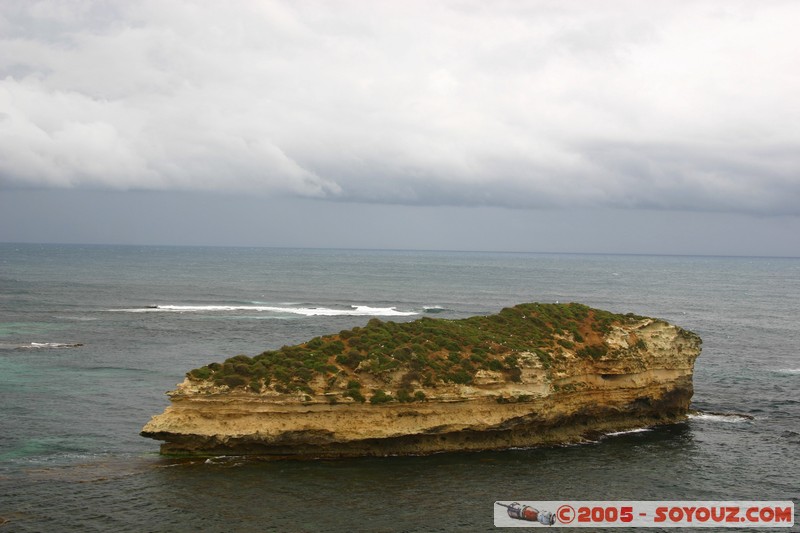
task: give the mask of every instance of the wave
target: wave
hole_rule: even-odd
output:
[[[306,302],[297,302],[291,301],[293,302],[281,302],[276,305],[287,307],[294,307],[303,306]],[[255,301],[249,301],[248,304],[259,306],[271,306],[269,305],[276,306],[275,302]]]
[[[750,415],[737,413],[726,413],[698,412],[687,415],[690,420],[694,420],[718,422],[731,423],[740,423],[754,420],[754,417]]]
[[[649,428],[638,428],[636,429],[627,430],[612,432],[604,434],[605,437],[609,437],[618,436],[637,433],[649,432],[653,430]]]
[[[154,312],[178,312],[182,313],[197,312],[223,312],[238,311],[265,312],[306,316],[412,316],[420,313],[413,311],[400,311],[393,307],[373,307],[362,305],[351,305],[349,309],[338,309],[322,307],[287,307],[252,305],[155,305],[140,308],[118,309],[113,309],[109,311],[141,313]]]
[[[217,457],[212,457],[205,460],[204,464],[209,465],[219,465],[229,467],[236,467],[241,466],[246,463],[246,458],[239,456],[215,456]]]
[[[55,316],[55,318],[62,320],[85,321],[96,321],[99,319],[95,317],[79,316]]]
[[[72,348],[81,347],[85,345],[82,343],[68,343],[46,342],[32,342],[27,344],[13,345],[12,348],[21,350],[26,349],[41,349],[64,348]]]
[[[424,306],[423,308],[425,313],[433,314],[446,312],[451,310],[447,308],[441,306],[435,305],[437,306]]]
[[[776,371],[777,373],[788,374],[800,374],[800,368],[786,368],[784,369],[779,369]]]

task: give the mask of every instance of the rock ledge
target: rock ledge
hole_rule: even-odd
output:
[[[618,315],[576,304],[522,304],[495,315],[458,320],[423,319],[403,324],[373,320],[366,326],[252,357],[240,356],[191,371],[177,389],[168,393],[172,405],[145,425],[141,435],[164,441],[160,451],[167,454],[240,454],[282,457],[329,457],[425,454],[448,451],[471,451],[577,442],[599,433],[676,422],[685,418],[693,392],[692,371],[701,343],[699,336],[658,319],[628,315]]]

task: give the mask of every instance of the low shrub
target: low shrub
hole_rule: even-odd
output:
[[[608,351],[608,347],[604,344],[596,344],[594,345],[586,346],[578,351],[577,355],[581,357],[586,357],[594,359],[598,359],[606,355]]]
[[[325,345],[322,349],[323,355],[330,356],[336,354],[341,354],[345,350],[345,346],[342,342],[337,340],[329,343]]]
[[[392,396],[388,394],[383,390],[378,389],[373,392],[373,394],[370,399],[370,404],[379,404],[391,402],[393,400]]]
[[[406,403],[413,402],[414,398],[411,393],[408,389],[402,388],[397,391],[396,397],[399,402]]]
[[[187,373],[187,377],[197,380],[205,380],[211,377],[212,373],[212,369],[207,366],[202,367],[194,369]]]
[[[248,382],[244,377],[237,375],[230,375],[225,377],[224,377],[222,381],[226,385],[231,389],[245,386]]]
[[[240,355],[190,371],[186,376],[193,380],[208,380],[220,385],[239,387],[254,383],[287,391],[310,390],[310,383],[319,376],[327,380],[331,390],[330,379],[342,373],[348,374],[360,367],[359,371],[377,376],[398,370],[405,374],[400,385],[403,401],[409,397],[417,381],[427,387],[433,387],[442,382],[471,383],[477,369],[486,369],[503,373],[515,382],[522,378],[516,354],[525,351],[537,352],[544,368],[550,368],[550,357],[557,357],[561,351],[553,346],[579,351],[580,356],[595,359],[606,356],[608,349],[604,344],[586,346],[583,331],[608,332],[616,325],[628,323],[641,318],[634,315],[619,315],[577,304],[544,304],[532,303],[508,308],[493,316],[478,316],[460,320],[433,319],[424,317],[414,322],[395,323],[373,318],[365,326],[342,331],[337,335],[316,337],[305,343],[264,352],[254,357]],[[393,401],[391,395],[372,394],[376,402]],[[364,399],[358,388],[348,386],[350,397]],[[646,350],[645,341],[637,341],[634,349]],[[568,339],[558,339],[563,334]]]

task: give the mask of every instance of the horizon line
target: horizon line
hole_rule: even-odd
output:
[[[434,249],[412,248],[374,248],[340,247],[298,246],[274,245],[253,245],[203,244],[168,244],[138,243],[96,243],[60,242],[0,241],[0,245],[36,245],[49,246],[140,247],[213,248],[256,249],[341,251],[376,252],[411,252],[434,253],[487,254],[548,255],[617,256],[662,257],[728,258],[753,259],[800,259],[800,256],[770,255],[701,254],[680,253],[616,252],[579,252],[553,251],[487,250]]]

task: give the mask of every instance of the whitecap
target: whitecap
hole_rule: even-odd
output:
[[[177,312],[181,313],[198,312],[227,312],[236,311],[267,312],[285,314],[292,314],[304,316],[411,316],[419,314],[414,311],[400,311],[395,307],[372,307],[364,305],[351,305],[349,309],[337,309],[322,307],[287,307],[252,305],[154,305],[145,307],[110,310],[120,312],[146,313],[151,312]]]
[[[623,435],[630,434],[639,433],[653,431],[649,428],[638,428],[636,429],[626,430],[607,433],[603,436],[610,437]]]
[[[800,374],[800,368],[787,368],[783,369],[778,369],[776,372],[784,374]]]
[[[285,312],[298,314],[306,316],[411,316],[419,313],[412,311],[399,311],[394,307],[387,307],[379,308],[360,305],[358,306],[351,306],[351,309],[310,308],[276,308],[270,309],[276,312]]]
[[[752,416],[743,414],[731,413],[708,413],[699,412],[687,415],[690,420],[694,420],[715,422],[734,423],[740,423],[750,421],[754,419]]]
[[[240,466],[244,463],[244,459],[240,456],[221,456],[211,457],[205,460],[203,464],[212,465],[221,465],[231,467],[236,467]]]
[[[81,343],[68,343],[46,342],[30,342],[32,343],[15,346],[19,349],[37,349],[60,348],[71,348],[80,347],[84,345]]]

